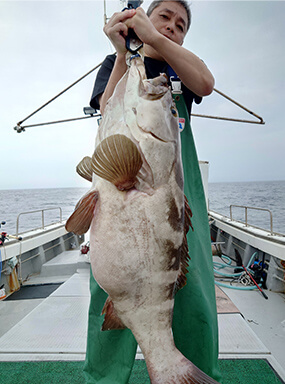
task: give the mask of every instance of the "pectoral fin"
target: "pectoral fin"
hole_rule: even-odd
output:
[[[77,166],[76,169],[76,171],[80,176],[89,181],[92,182],[92,173],[93,175],[92,166],[92,161],[90,157],[86,156],[81,161]]]
[[[117,134],[108,137],[101,142],[96,148],[92,158],[92,172],[115,185],[120,190],[129,190],[137,183],[137,175],[143,163],[141,155],[138,149],[131,139],[121,134]]]
[[[95,206],[98,199],[99,195],[98,191],[91,191],[80,200],[76,206],[74,211],[67,221],[65,227],[68,232],[72,232],[78,235],[81,235],[87,232],[91,224],[93,218]]]
[[[102,315],[105,314],[104,322],[103,323],[102,327],[102,331],[110,330],[114,330],[125,329],[126,327],[118,316],[115,310],[114,305],[109,296],[106,301],[102,311]]]

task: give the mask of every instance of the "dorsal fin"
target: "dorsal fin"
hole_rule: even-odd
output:
[[[189,252],[187,240],[187,234],[189,230],[190,226],[194,231],[191,221],[192,213],[186,196],[184,194],[184,202],[185,206],[184,215],[184,235],[181,253],[180,265],[180,269],[175,288],[175,293],[186,285],[187,281],[187,279],[186,275],[188,271],[190,256],[189,257]]]
[[[92,190],[80,200],[77,204],[73,213],[69,218],[66,223],[65,227],[68,232],[72,232],[78,235],[81,235],[87,232],[91,224],[93,217],[95,206],[98,199],[99,195],[98,191]]]
[[[126,327],[118,316],[115,310],[114,305],[109,296],[106,301],[102,311],[102,315],[106,314],[105,315],[104,321],[102,327],[102,331],[110,330],[114,330],[125,329]]]

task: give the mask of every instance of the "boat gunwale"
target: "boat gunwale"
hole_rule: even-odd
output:
[[[283,234],[276,232],[271,233],[271,231],[266,230],[266,229],[255,226],[251,224],[247,224],[244,222],[238,220],[232,219],[229,217],[225,215],[219,213],[212,210],[208,211],[209,218],[215,220],[219,220],[224,223],[244,232],[247,232],[252,235],[257,237],[283,245],[285,245],[285,234]]]

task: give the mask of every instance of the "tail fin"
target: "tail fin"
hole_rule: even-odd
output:
[[[197,367],[193,363],[187,359],[177,350],[178,353],[175,360],[172,355],[170,359],[161,364],[156,365],[156,362],[147,363],[149,375],[150,375],[151,384],[220,384],[212,378],[207,375]]]

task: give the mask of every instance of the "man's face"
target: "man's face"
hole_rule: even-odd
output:
[[[180,45],[182,45],[185,36],[187,32],[187,24],[188,22],[187,13],[184,7],[179,3],[175,1],[163,1],[159,6],[155,8],[149,18],[158,32],[159,32],[166,37]]]

